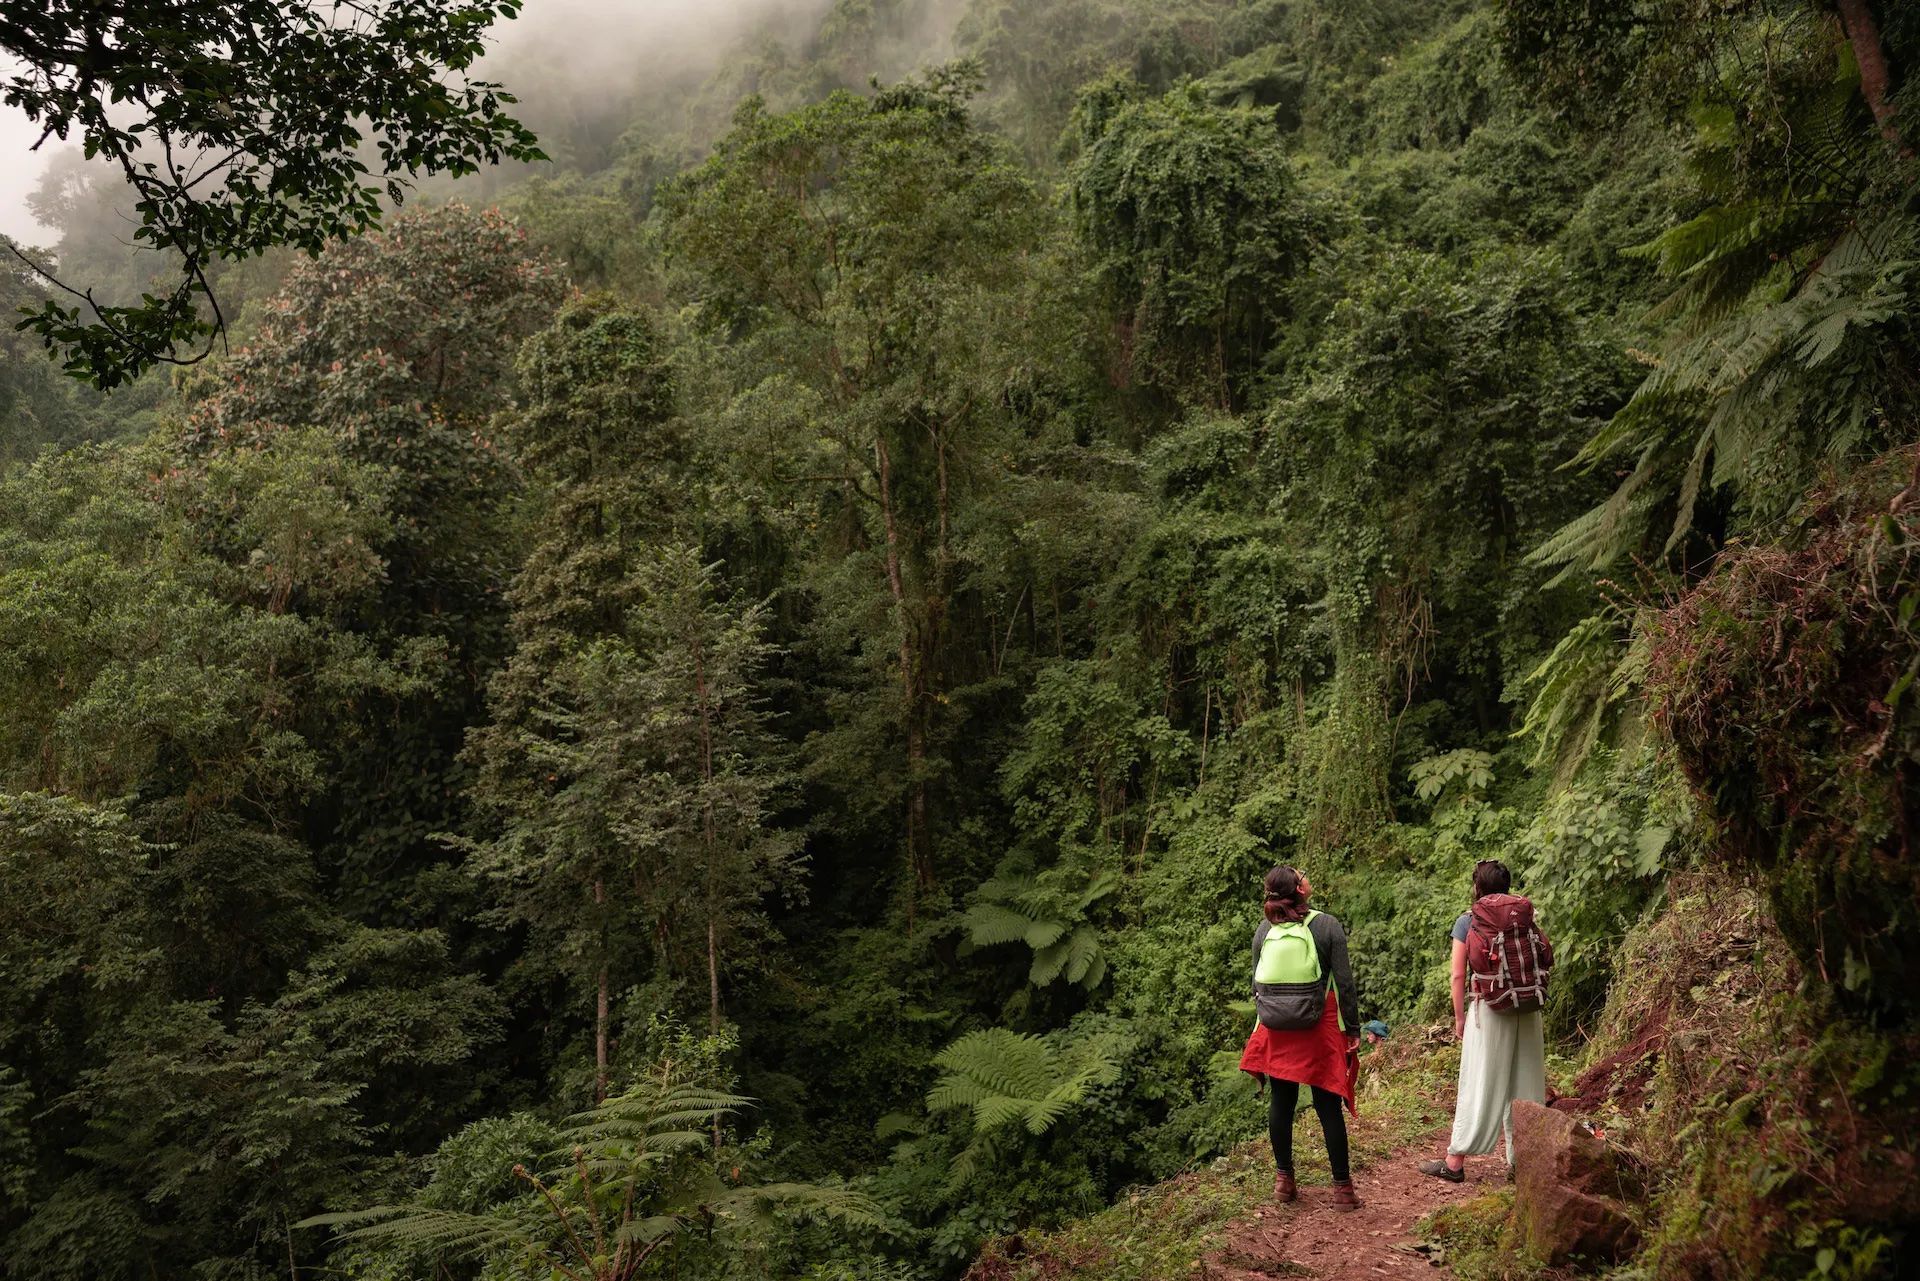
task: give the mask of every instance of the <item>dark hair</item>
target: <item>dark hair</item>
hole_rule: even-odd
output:
[[[1277,864],[1264,877],[1264,915],[1269,922],[1276,924],[1301,921],[1307,912],[1305,896],[1301,892],[1302,877],[1293,867]]]
[[[1511,875],[1509,869],[1502,863],[1496,860],[1485,860],[1477,863],[1472,876],[1475,901],[1484,896],[1509,892],[1511,885]]]

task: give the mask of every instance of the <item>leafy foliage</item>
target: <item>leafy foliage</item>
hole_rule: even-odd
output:
[[[1044,1134],[1093,1090],[1118,1078],[1117,1059],[1122,1047],[1111,1035],[1093,1034],[1062,1045],[1051,1045],[1043,1039],[996,1028],[964,1035],[933,1058],[943,1074],[926,1096],[929,1111],[971,1108],[974,1140],[954,1161],[953,1179],[962,1183],[975,1173],[985,1144],[999,1128],[1017,1124],[1033,1135]]]
[[[571,1118],[555,1132],[571,1162],[543,1175],[516,1163],[512,1173],[528,1190],[478,1213],[426,1205],[388,1206],[314,1217],[298,1226],[334,1226],[344,1241],[373,1244],[436,1262],[476,1257],[489,1261],[489,1275],[543,1278],[556,1274],[602,1281],[623,1281],[690,1247],[697,1231],[708,1241],[761,1233],[775,1216],[815,1217],[874,1227],[885,1225],[884,1213],[870,1199],[851,1190],[793,1183],[746,1185],[717,1168],[706,1131],[750,1102],[739,1096],[712,1091],[677,1076],[668,1064],[591,1111]]]
[[[0,95],[51,136],[78,134],[89,160],[98,155],[117,166],[134,195],[135,241],[178,257],[177,284],[130,305],[97,301],[86,287],[63,286],[78,302],[47,298],[22,324],[65,355],[65,368],[103,387],[113,387],[158,362],[192,363],[207,356],[225,321],[207,278],[213,261],[245,259],[280,245],[317,253],[330,242],[377,224],[382,198],[400,201],[409,175],[472,173],[480,164],[541,157],[532,135],[502,109],[514,100],[496,84],[466,76],[484,51],[483,35],[496,17],[514,17],[519,1],[385,0],[330,14],[290,0],[237,0],[212,6],[186,26],[164,2],[99,7],[65,2],[10,13],[0,27],[0,45],[11,61]],[[376,180],[355,152],[370,135],[381,166]]]
[[[1090,907],[1116,890],[1118,879],[1103,873],[1076,896],[1068,897],[1029,878],[985,881],[976,891],[977,900],[961,920],[971,943],[979,948],[1021,942],[1034,952],[1028,981],[1039,987],[1061,980],[1091,989],[1098,988],[1107,970],[1096,930],[1082,919]]]
[[[1282,317],[1286,281],[1305,257],[1310,225],[1295,189],[1291,165],[1265,112],[1212,105],[1196,85],[1174,90],[1162,98],[1139,100],[1126,82],[1107,82],[1084,92],[1077,111],[1081,153],[1071,174],[1073,209],[1104,289],[1122,322],[1126,365],[1132,378],[1225,407],[1238,403]]]

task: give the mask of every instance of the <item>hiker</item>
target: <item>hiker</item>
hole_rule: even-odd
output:
[[[1241,1069],[1270,1086],[1269,1134],[1276,1162],[1275,1197],[1284,1203],[1297,1200],[1291,1145],[1300,1085],[1307,1085],[1324,1133],[1331,1171],[1334,1210],[1351,1211],[1361,1206],[1350,1177],[1348,1136],[1341,1106],[1353,1111],[1359,1025],[1357,992],[1349,965],[1345,932],[1335,917],[1307,908],[1312,888],[1306,876],[1291,867],[1277,865],[1264,876],[1264,918],[1253,937],[1253,985],[1258,1018],[1240,1061]]]
[[[1451,935],[1451,983],[1455,1038],[1462,1046],[1453,1128],[1444,1160],[1421,1161],[1419,1171],[1455,1183],[1464,1182],[1465,1156],[1492,1153],[1497,1135],[1504,1131],[1508,1173],[1513,1171],[1511,1106],[1519,1098],[1545,1103],[1545,1064],[1542,1010],[1552,958],[1551,945],[1535,922],[1530,900],[1510,893],[1512,875],[1502,863],[1489,859],[1476,865],[1473,875],[1474,906],[1455,921]]]

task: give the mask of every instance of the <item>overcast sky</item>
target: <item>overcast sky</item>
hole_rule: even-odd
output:
[[[37,154],[28,150],[38,137],[38,130],[17,110],[0,105],[0,233],[29,244],[44,243],[51,238],[51,232],[37,223],[27,209],[26,198],[37,184],[51,152],[59,146],[58,140],[50,140]]]

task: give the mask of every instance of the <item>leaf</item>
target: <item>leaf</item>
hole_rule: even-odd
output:
[[[1029,918],[1002,905],[990,903],[979,903],[970,908],[962,918],[963,926],[967,929],[970,940],[977,945],[990,946],[1024,941],[1028,931],[1034,924]]]
[[[1022,936],[1022,941],[1037,951],[1051,950],[1068,930],[1067,922],[1048,919],[1032,922]]]
[[[881,1141],[901,1135],[919,1136],[925,1134],[925,1125],[921,1119],[912,1115],[898,1112],[890,1112],[879,1118],[874,1127],[874,1138]]]
[[[1038,987],[1043,987],[1055,981],[1062,974],[1071,950],[1071,940],[1061,940],[1041,949],[1035,953],[1029,972],[1029,982]]]
[[[1640,877],[1651,877],[1657,875],[1661,869],[1661,856],[1669,842],[1672,834],[1670,826],[1650,825],[1640,829],[1635,838],[1637,857],[1634,871]]]

